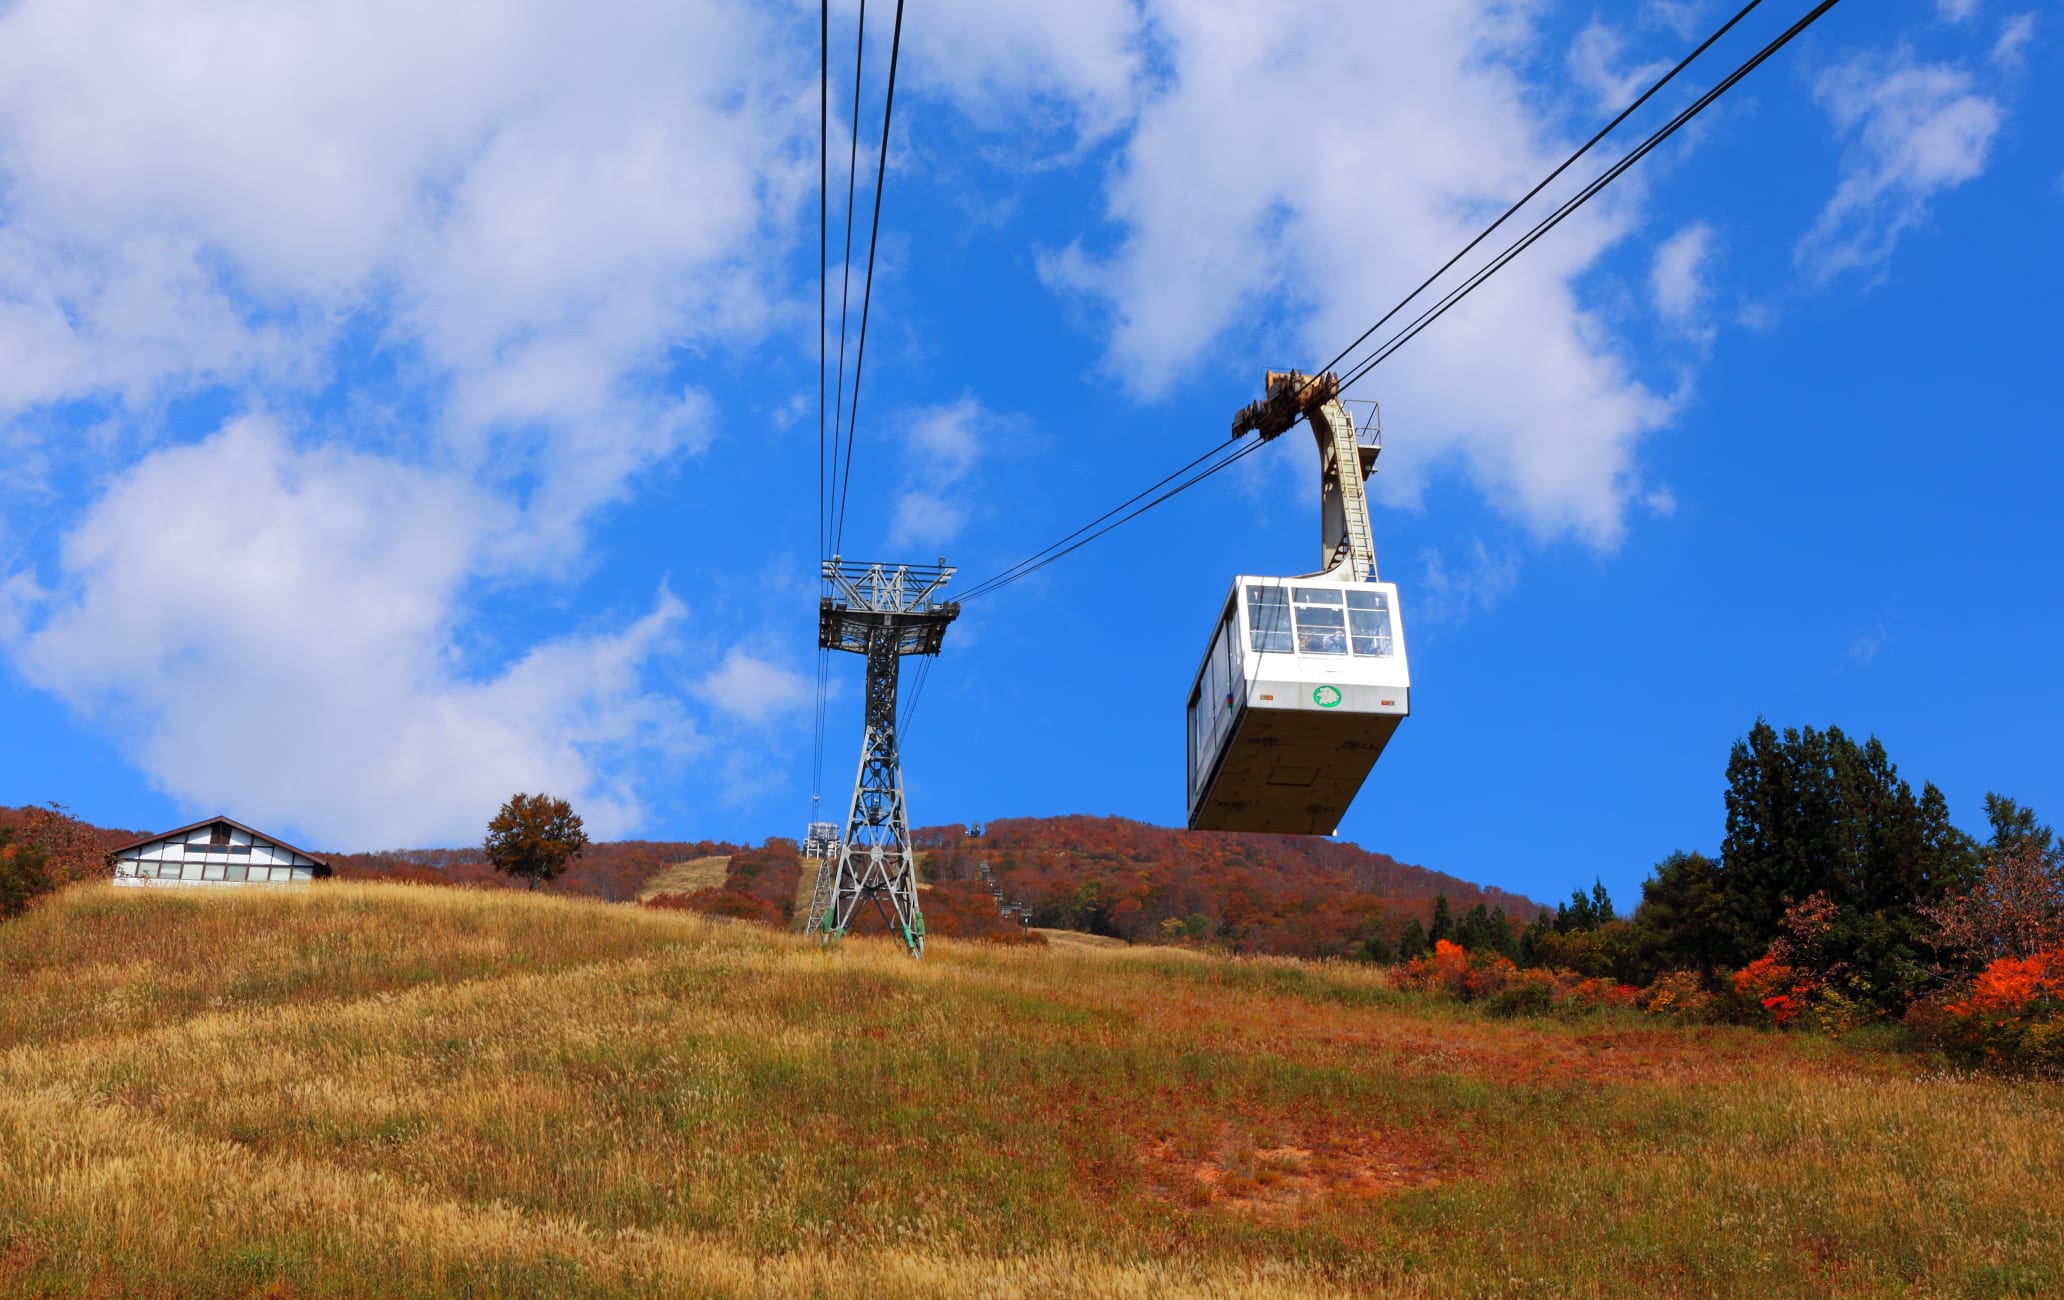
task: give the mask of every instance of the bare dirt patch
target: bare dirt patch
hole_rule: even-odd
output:
[[[1201,1140],[1168,1132],[1143,1140],[1139,1151],[1151,1188],[1161,1197],[1195,1209],[1216,1209],[1271,1222],[1294,1218],[1302,1207],[1328,1198],[1371,1199],[1440,1181],[1445,1164],[1432,1142],[1398,1131],[1366,1133],[1308,1130],[1283,1139],[1270,1134],[1267,1127],[1226,1121]]]

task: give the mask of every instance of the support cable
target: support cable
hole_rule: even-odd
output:
[[[1136,518],[1200,482],[1240,461],[1265,444],[1265,440],[1255,437],[1243,444],[1238,442],[1220,445],[1214,452],[1222,452],[1228,447],[1239,447],[1237,451],[1223,458],[1128,512],[1032,564],[1019,566],[981,584],[960,596],[961,604],[1011,585]]]
[[[827,490],[827,373],[828,283],[825,267],[828,250],[828,200],[829,0],[820,1],[820,254],[818,262],[820,289],[819,376],[818,510],[817,535],[821,563],[828,531]]]
[[[1051,552],[1071,541],[1209,459],[1221,454],[1224,450],[1223,445],[1216,445],[1181,467],[1070,533],[971,588],[971,593],[992,589],[1006,579],[1013,579],[1017,570],[1031,566]]]
[[[1648,137],[1642,143],[1550,213],[1527,232],[1377,348],[1341,378],[1339,388],[1344,391],[1424,330],[1506,265],[1660,145],[1837,4],[1840,0],[1824,0]]]
[[[1672,67],[1522,196],[1374,323],[1314,373],[1315,377],[1330,371],[1408,305],[1564,173],[1706,51],[1758,7],[1762,0],[1751,0]]]
[[[854,435],[871,299],[871,291],[887,162],[904,5],[903,0],[897,0],[884,110],[863,300],[863,307],[854,369],[851,411],[846,422],[846,452],[842,483],[838,493],[838,508],[833,534],[833,552],[840,550],[854,450]]]
[[[842,262],[841,314],[836,385],[834,392],[831,467],[832,516],[842,516],[843,508],[839,486],[842,414],[844,409],[844,391],[847,324],[849,313],[850,270],[852,258],[852,229],[857,177],[857,149],[861,86],[864,54],[865,0],[860,0],[849,149],[848,204],[844,228],[844,251]],[[822,553],[827,556],[835,550],[830,521],[827,516]]]
[[[827,446],[828,241],[829,52],[829,0],[820,0],[820,254],[818,263],[820,288],[819,372],[820,408],[818,459],[819,477],[817,539],[821,563],[827,558],[830,527]],[[811,785],[811,821],[819,820],[826,732],[829,650],[819,647],[816,678]]]
[[[1840,0],[1823,0],[1814,8],[1539,223],[1351,369],[1338,386],[1343,391],[1367,373],[1667,139],[1832,8]],[[1757,7],[1762,0],[1751,0],[1549,174],[1315,374],[1327,372],[1374,334],[1660,90]],[[1263,443],[1259,440],[1113,521],[1120,511],[1223,449],[1218,447],[1063,538],[961,594],[962,603],[1002,589],[1096,539],[1244,457]]]
[[[899,748],[907,743],[932,666],[936,659],[934,655],[920,656],[912,687],[902,706],[902,715],[898,723],[898,738]]]
[[[821,796],[827,722],[830,650],[820,646],[818,654],[814,729],[815,735],[813,754],[812,785],[813,813],[817,802]]]

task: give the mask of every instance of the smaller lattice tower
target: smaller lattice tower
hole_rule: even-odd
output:
[[[938,655],[946,627],[959,613],[959,605],[939,598],[954,570],[944,564],[921,566],[847,563],[835,556],[822,567],[825,592],[820,601],[820,647],[866,656],[865,728],[858,771],[843,837],[820,861],[807,928],[827,941],[845,935],[862,907],[872,902],[891,932],[902,938],[912,956],[922,956],[925,932],[920,910],[898,746],[897,693],[901,659],[910,655]]]
[[[836,857],[839,841],[838,834],[839,828],[835,823],[813,820],[808,823],[802,846],[803,855],[820,860]]]

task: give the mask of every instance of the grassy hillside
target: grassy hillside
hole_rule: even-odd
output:
[[[637,892],[640,901],[664,894],[687,894],[699,889],[721,887],[732,855],[711,855],[670,864],[645,880]]]
[[[1923,1073],[1907,1059],[1799,1037],[1602,1020],[1505,1023],[1391,991],[1371,968],[1133,948],[1000,949],[938,941],[922,965],[867,939],[827,953],[791,935],[692,915],[517,893],[333,883],[298,892],[68,890],[0,933],[0,1294],[64,1295],[789,1294],[858,1290],[894,1295],[1682,1294],[2053,1294],[2064,1289],[2064,1146],[2058,1085]]]

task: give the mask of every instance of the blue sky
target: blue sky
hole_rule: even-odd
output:
[[[238,11],[23,1],[0,13],[0,802],[63,801],[97,822],[149,828],[220,810],[324,848],[467,842],[515,789],[567,794],[604,836],[756,839],[797,832],[810,810],[817,498],[816,10],[704,0],[660,6],[313,4]],[[1757,717],[1878,734],[1906,777],[1937,782],[1968,829],[1992,788],[2064,817],[2054,526],[2064,455],[2046,374],[2062,341],[2064,164],[2055,7],[1987,0],[1846,4],[1357,388],[1385,410],[1376,542],[1412,639],[1415,708],[1340,831],[1372,849],[1551,900],[1600,876],[1623,903],[1671,849],[1718,847],[1726,749]],[[908,7],[844,553],[956,563],[969,586],[1214,445],[1265,371],[1329,357],[1725,15],[1719,6],[1065,0],[1015,7],[923,0]],[[930,677],[905,753],[913,816],[924,823],[1077,812],[1182,820],[1182,703],[1211,618],[1233,574],[1304,572],[1316,552],[1314,457],[1301,430],[1162,509],[966,611]],[[824,791],[842,805],[857,749],[860,663],[835,661]],[[1658,105],[1667,114],[1806,9],[1770,0]],[[876,5],[864,103],[878,106],[888,30]],[[850,59],[853,11],[834,12],[834,63]]]

